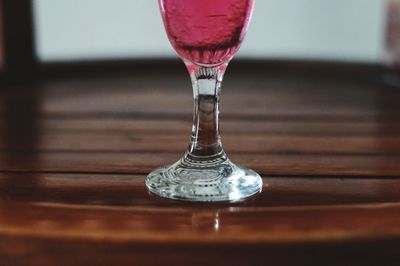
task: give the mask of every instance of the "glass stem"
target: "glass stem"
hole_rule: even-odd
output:
[[[221,88],[223,78],[226,67],[226,65],[212,68],[196,66],[187,66],[192,79],[194,102],[194,113],[191,142],[186,155],[190,159],[196,161],[206,161],[220,159],[225,156],[222,145],[219,128],[219,115]]]

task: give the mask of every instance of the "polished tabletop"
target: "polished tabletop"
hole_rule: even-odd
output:
[[[400,257],[400,88],[387,82],[387,74],[381,67],[342,64],[247,62],[233,62],[226,76],[222,98],[221,130],[225,150],[233,161],[254,169],[263,176],[264,186],[262,193],[244,202],[220,204],[194,204],[161,199],[148,193],[144,184],[145,176],[154,168],[177,161],[187,147],[191,128],[192,98],[189,79],[182,65],[175,62],[164,62],[162,67],[126,68],[122,71],[55,71],[25,80],[1,82],[0,98],[0,265],[263,265],[393,265]]]

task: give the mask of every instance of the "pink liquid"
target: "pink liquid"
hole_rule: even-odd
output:
[[[238,50],[246,32],[251,16],[255,0],[159,0],[164,23],[170,40],[174,48],[183,59],[196,64],[205,65],[218,65],[226,62],[230,60]]]

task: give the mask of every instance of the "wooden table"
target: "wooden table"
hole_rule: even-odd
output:
[[[225,81],[222,108],[222,132],[225,149],[234,161],[258,171],[265,179],[262,195],[243,203],[231,204],[192,204],[163,200],[148,194],[143,183],[147,173],[160,165],[172,163],[180,157],[188,144],[191,124],[192,100],[189,80],[181,64],[167,61],[156,66],[156,62],[111,71],[94,68],[44,72],[25,82],[5,81],[1,84],[0,179],[0,265],[161,265],[295,265],[399,265],[400,253],[400,138],[400,88],[388,86],[382,80],[382,69],[375,66],[336,64],[271,62],[237,62],[232,64]]]

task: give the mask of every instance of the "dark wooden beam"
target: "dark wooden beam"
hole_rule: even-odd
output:
[[[34,43],[33,23],[32,0],[1,0],[3,15],[4,49],[4,58],[6,71],[7,75],[15,76],[16,75],[31,75],[35,67],[37,61],[36,59]]]

